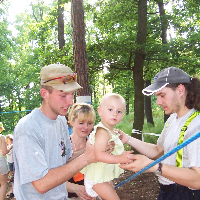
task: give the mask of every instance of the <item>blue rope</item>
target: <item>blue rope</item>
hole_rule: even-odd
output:
[[[183,148],[195,140],[200,137],[200,132],[198,133],[182,143],[182,144],[179,145],[164,155],[148,165],[142,169],[138,172],[131,176],[127,179],[124,181],[120,183],[114,187],[115,189],[128,182],[129,181],[142,173],[155,165],[171,155],[179,150]]]
[[[0,112],[0,114],[11,113],[22,112],[33,111],[31,110],[25,110],[23,111],[14,111],[4,112]]]

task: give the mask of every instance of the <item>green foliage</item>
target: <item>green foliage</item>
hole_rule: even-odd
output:
[[[96,98],[95,98],[92,105],[95,111],[96,116],[95,125],[99,123],[100,121],[101,120],[99,115],[98,114],[97,110],[99,106],[99,100]]]
[[[148,124],[146,120],[145,120],[142,133],[154,133],[159,135],[157,136],[145,134],[143,134],[144,140],[146,142],[147,142],[155,144],[157,143],[157,140],[160,133],[161,133],[164,126],[164,112],[160,109],[162,108],[157,107],[157,108],[153,110],[154,123],[154,127],[153,125],[149,123]]]
[[[116,128],[119,129],[128,134],[131,135],[132,130],[133,126],[133,121],[134,113],[130,113],[129,115],[124,115],[123,119],[121,121],[117,126],[116,124]]]
[[[157,139],[158,141],[159,133],[158,136],[151,135],[145,134],[142,136],[144,137],[144,141],[149,143],[156,144],[157,144]]]
[[[149,123],[145,120],[142,132],[145,133],[155,133],[159,135],[157,136],[150,135],[146,134],[143,134],[144,140],[146,142],[152,143],[155,144],[157,143],[157,140],[160,133],[161,133],[164,126],[164,113],[161,108],[157,107],[154,110],[153,108],[153,113],[155,126]],[[133,127],[133,123],[134,113],[131,113],[123,117],[122,121],[115,127],[118,129],[119,129],[128,134],[131,135]],[[126,150],[130,150],[131,149],[130,146],[125,144],[125,146],[124,144]]]
[[[41,99],[39,92],[39,75],[41,67],[52,63],[59,62],[67,65],[73,69],[73,57],[72,34],[70,6],[70,1],[63,1],[65,9],[65,46],[63,50],[59,50],[58,46],[57,21],[57,0],[50,5],[46,5],[41,1],[37,0],[35,4],[30,5],[31,9],[26,11],[18,16],[14,25],[18,33],[16,37],[11,35],[11,31],[8,30],[7,11],[8,6],[4,1],[0,5],[0,68],[1,78],[0,82],[1,112],[32,110],[40,105]],[[134,92],[133,73],[134,59],[136,50],[141,47],[136,44],[138,15],[137,11],[138,1],[116,0],[100,0],[91,6],[88,1],[84,1],[85,13],[86,37],[90,87],[92,91],[92,100],[96,111],[99,104],[99,100],[107,92],[116,92],[122,95],[126,100],[129,105],[130,111],[130,116],[125,116],[119,126],[127,133],[131,133],[133,122]],[[200,40],[199,28],[200,22],[199,4],[198,1],[176,1],[170,11],[166,6],[166,14],[162,20],[165,21],[169,31],[174,31],[175,37],[172,35],[168,39],[167,44],[163,44],[161,37],[162,24],[157,1],[148,1],[147,29],[147,37],[145,48],[144,79],[152,79],[157,72],[168,66],[175,66],[180,67],[191,75],[200,74],[199,65],[200,67],[200,50],[199,46]],[[151,132],[160,133],[162,125],[163,112],[158,109],[155,103],[155,97],[152,97],[153,102],[152,106],[154,117],[155,127],[144,124],[144,132]],[[1,120],[5,123],[6,131],[12,131],[17,122],[27,112],[20,112],[18,113],[1,115]],[[167,5],[169,0],[163,1]],[[96,121],[99,121],[98,113]],[[103,71],[106,66],[107,72]],[[157,119],[162,120],[157,123]],[[122,124],[127,124],[124,128]]]
[[[164,126],[164,113],[160,107],[155,107],[157,108],[153,109],[153,114],[155,126],[149,123],[145,120],[142,132],[145,133],[155,133],[160,134]],[[131,135],[132,131],[132,127],[134,114],[133,112],[129,114],[124,116],[122,120],[116,127],[116,128],[121,130],[130,135]]]
[[[133,125],[134,113],[129,113],[128,115],[124,115],[124,116],[119,124],[118,125],[117,124],[115,128],[121,130],[125,133],[131,135],[132,129],[133,129]],[[129,151],[131,150],[131,146],[130,146],[126,144],[124,144],[124,146],[125,150]]]

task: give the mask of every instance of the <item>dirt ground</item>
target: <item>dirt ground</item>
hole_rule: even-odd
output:
[[[140,175],[121,186],[116,189],[117,192],[121,200],[156,200],[158,196],[159,188],[158,179],[154,173],[143,173],[145,174],[140,174]],[[134,174],[133,172],[127,171],[118,178],[114,180],[114,184],[117,185],[121,182],[125,180]]]
[[[154,173],[143,173],[145,174],[141,174],[135,178],[124,184],[116,189],[117,192],[121,200],[156,200],[158,195],[159,187],[157,178]],[[124,173],[118,178],[113,180],[114,185],[117,185],[128,178],[133,175],[133,172],[127,171]],[[8,187],[7,194],[9,194],[11,190],[11,183],[8,183]],[[4,200],[15,200],[15,198],[7,198]]]
[[[8,188],[7,186],[7,194],[5,200],[12,200],[10,199],[15,200],[15,198],[14,197],[10,198],[9,195],[12,191],[12,184],[13,183],[9,182],[7,184]]]

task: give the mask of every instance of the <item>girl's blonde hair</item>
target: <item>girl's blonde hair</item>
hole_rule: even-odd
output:
[[[69,123],[73,122],[76,118],[79,118],[80,121],[85,121],[86,119],[92,123],[94,123],[96,117],[95,112],[92,106],[92,105],[85,103],[75,103],[72,107],[69,113],[68,120]],[[80,117],[80,114],[84,114],[82,115]]]
[[[6,140],[11,139],[9,140],[13,141],[13,135],[12,134],[8,134],[7,136],[6,134]]]

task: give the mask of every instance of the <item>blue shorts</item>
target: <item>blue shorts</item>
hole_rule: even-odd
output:
[[[14,165],[14,161],[13,163],[9,163],[8,161],[8,167],[9,171],[14,171],[15,170]]]

